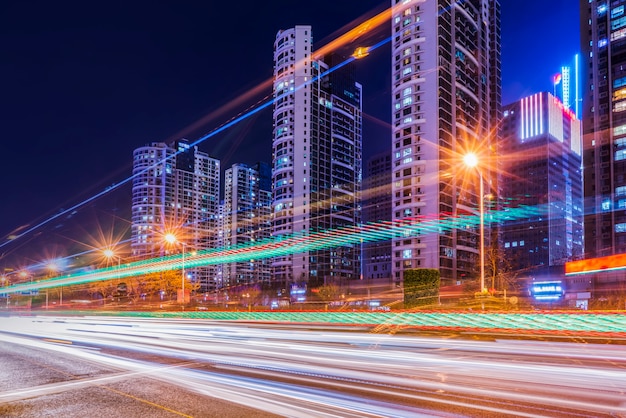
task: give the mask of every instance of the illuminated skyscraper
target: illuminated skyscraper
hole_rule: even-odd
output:
[[[583,95],[582,107],[585,216],[585,258],[613,255],[626,252],[626,12],[626,1],[580,0],[580,6]]]
[[[371,157],[367,162],[366,173],[363,183],[362,201],[363,205],[362,211],[363,223],[391,221],[391,186],[390,182],[391,170],[391,156],[388,151]],[[364,279],[391,278],[391,240],[382,240],[380,241],[368,242],[363,244],[363,268],[362,275]]]
[[[478,212],[478,176],[474,171],[460,177],[463,151],[472,150],[480,152],[484,161],[495,148],[491,148],[501,115],[500,6],[498,0],[445,1],[441,0],[392,0],[392,203],[392,218],[402,224],[421,224],[424,220],[430,222],[441,217]],[[479,228],[469,225],[465,228],[411,231],[394,238],[392,246],[392,268],[395,281],[402,282],[404,269],[433,268],[440,271],[443,284],[454,284],[468,278],[478,276],[479,254]],[[485,174],[485,193],[495,186],[494,181]]]
[[[357,224],[361,221],[358,200],[361,184],[361,85],[355,82],[354,69],[350,64],[325,75],[321,74],[341,61],[337,56],[316,57],[312,48],[311,26],[297,26],[291,29],[278,31],[274,45],[274,117],[272,174],[273,194],[273,235],[278,238],[291,235],[306,236]],[[292,283],[307,283],[314,285],[358,278],[360,267],[360,249],[358,245],[346,245],[329,248],[305,250],[298,253],[275,258],[273,262],[275,280],[288,286]]]
[[[514,271],[523,271],[528,274],[549,272],[549,267],[563,265],[568,261],[579,259],[583,252],[583,216],[581,146],[582,137],[581,124],[571,109],[566,109],[559,100],[549,93],[538,93],[504,107],[503,112],[502,134],[503,172],[501,184],[502,195],[508,203],[509,208],[524,206],[542,208],[541,212],[524,219],[514,219],[503,222],[500,229],[504,257]]]
[[[247,245],[254,245],[270,238],[271,234],[271,170],[268,164],[259,162],[253,168],[243,164],[235,164],[225,171],[224,209],[224,249],[227,250]],[[257,284],[268,283],[271,278],[271,266],[269,258],[253,259],[224,265],[223,276],[224,286],[231,286],[241,284]]]
[[[168,253],[182,251],[182,244],[178,249],[170,248],[164,241],[164,233],[174,233],[179,241],[185,244],[186,251],[215,248],[217,244],[217,224],[220,174],[219,161],[191,146],[183,139],[170,144],[154,143],[136,149],[133,154],[132,223],[132,232],[131,245],[133,256],[144,258],[161,256]],[[203,290],[213,290],[215,273],[211,267],[188,270],[191,278],[201,284]]]

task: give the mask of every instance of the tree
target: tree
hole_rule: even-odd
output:
[[[485,277],[487,281],[486,285],[489,285],[491,289],[504,290],[517,290],[518,286],[517,280],[518,272],[513,269],[510,260],[506,257],[504,252],[501,248],[494,246],[485,249]]]
[[[338,285],[332,284],[327,284],[320,287],[318,291],[318,295],[323,301],[327,302],[338,299],[340,294],[340,289]]]
[[[109,298],[113,297],[117,290],[118,281],[116,278],[111,280],[100,280],[94,281],[89,283],[88,287],[88,291],[93,297],[97,295],[105,301]]]
[[[150,273],[143,276],[137,285],[137,287],[140,293],[149,294],[156,294],[162,291],[170,300],[177,294],[177,290],[181,288],[182,284],[182,270],[168,270],[166,271]],[[200,287],[199,283],[193,283],[187,276],[185,279],[185,290],[194,291]]]

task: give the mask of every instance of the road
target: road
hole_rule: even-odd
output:
[[[575,417],[626,416],[626,350],[623,345],[513,340],[482,341],[439,336],[392,335],[375,333],[376,328],[350,327],[325,327],[216,322],[202,320],[101,317],[15,316],[0,318],[0,416],[15,417],[173,417],[177,416],[200,417],[417,417],[421,416],[532,417]]]

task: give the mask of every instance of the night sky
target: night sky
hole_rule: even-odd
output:
[[[7,245],[7,238],[21,227],[31,227],[131,176],[132,150],[150,142],[167,141],[182,137],[194,140],[217,127],[271,91],[267,87],[245,104],[236,99],[272,77],[272,52],[276,31],[300,24],[312,24],[316,49],[341,32],[343,27],[386,8],[390,2],[369,0],[320,0],[300,6],[293,0],[219,2],[213,1],[152,1],[63,2],[6,0],[0,3],[0,117],[2,129],[0,175],[0,268],[5,264],[1,258],[18,248],[27,249],[30,236]],[[502,0],[503,105],[538,91],[552,91],[552,77],[564,65],[569,65],[579,49],[579,0]],[[388,44],[357,63],[357,77],[364,87],[364,153],[367,157],[388,148],[387,124],[390,119],[390,51]],[[202,143],[199,148],[222,160],[223,169],[237,162],[271,161],[271,109],[259,113],[218,136]],[[123,224],[130,209],[130,188],[122,187],[77,211],[115,214]],[[37,231],[42,235],[61,229],[56,221]],[[390,27],[372,34],[371,42],[388,37]],[[224,111],[226,105],[234,101],[237,105]],[[195,123],[209,115],[204,123]]]

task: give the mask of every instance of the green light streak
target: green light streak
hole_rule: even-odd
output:
[[[247,244],[237,246],[227,250],[210,249],[198,251],[194,253],[179,254],[161,257],[115,266],[84,272],[70,274],[36,282],[17,284],[1,289],[0,293],[15,293],[115,279],[120,279],[171,270],[181,270],[184,262],[185,269],[213,265],[248,261],[252,259],[264,259],[335,247],[355,246],[364,243],[387,240],[396,237],[420,236],[430,233],[441,233],[455,229],[478,228],[480,221],[478,215],[461,215],[438,218],[416,218],[391,222],[378,222],[308,234],[301,233],[267,239],[253,245]],[[526,219],[548,214],[547,206],[524,206],[501,211],[489,211],[489,219],[494,223],[519,219]]]
[[[69,314],[75,315],[118,316],[153,318],[178,318],[201,319],[219,321],[240,321],[296,323],[305,324],[339,324],[376,326],[372,332],[384,333],[402,328],[453,330],[494,330],[507,332],[550,333],[566,335],[570,333],[581,333],[586,335],[617,334],[626,336],[626,316],[622,313],[553,313],[549,312],[537,313],[508,313],[404,312],[292,312],[283,311],[269,312],[204,311],[200,312],[121,312],[99,311],[77,311],[65,312],[53,311],[50,315]]]

